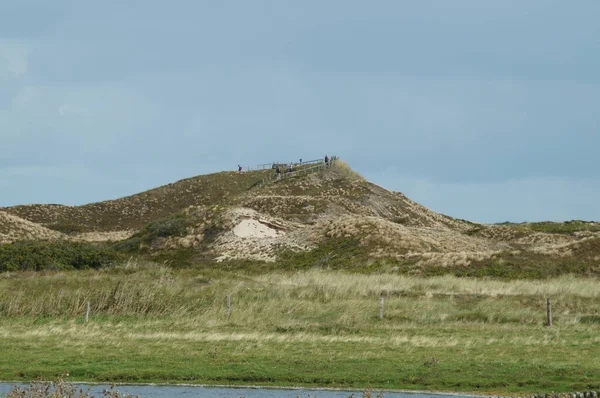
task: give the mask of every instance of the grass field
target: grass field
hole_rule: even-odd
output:
[[[192,269],[175,270],[159,265],[134,261],[114,269],[31,273],[0,273],[0,380],[28,380],[41,376],[52,379],[66,371],[73,380],[139,382],[287,385],[390,388],[490,392],[530,392],[573,391],[600,387],[600,291],[597,279],[565,276],[542,281],[503,281],[446,277],[418,278],[387,273],[364,275],[340,271],[308,270],[292,273],[270,272],[263,273]],[[545,297],[551,297],[554,310],[554,327],[545,327]],[[379,296],[385,298],[385,319],[379,320]],[[91,303],[90,321],[85,325],[83,315],[86,301]],[[225,295],[231,295],[232,316],[225,314]]]

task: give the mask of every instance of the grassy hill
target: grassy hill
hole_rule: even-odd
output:
[[[384,269],[402,273],[428,275],[450,273],[461,276],[492,276],[508,278],[553,276],[565,273],[600,274],[600,227],[598,223],[578,221],[563,223],[536,223],[485,225],[452,218],[432,211],[397,192],[392,192],[365,180],[339,160],[331,167],[315,173],[270,183],[263,183],[274,174],[272,170],[239,173],[223,172],[190,178],[124,198],[81,206],[27,205],[0,209],[0,240],[7,242],[27,240],[60,240],[97,243],[110,241],[110,248],[126,255],[139,255],[159,261],[167,261],[174,266],[211,266],[285,268],[294,269],[318,266],[349,269],[366,272]]]
[[[114,200],[89,204],[81,206],[45,205],[27,205],[4,208],[0,210],[29,221],[60,232],[70,233],[95,232],[99,231],[104,232],[124,230],[136,230],[151,222],[168,216],[193,205],[210,205],[225,202],[249,189],[264,178],[267,172],[236,173],[232,172],[221,172],[182,180],[134,195]]]

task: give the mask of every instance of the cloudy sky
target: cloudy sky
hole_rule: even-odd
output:
[[[251,164],[338,155],[369,180],[405,194],[428,207],[451,216],[483,222],[586,219],[600,221],[600,2],[596,0],[561,1],[555,0],[389,0],[362,1],[346,0],[186,0],[161,1],[1,0],[0,11],[0,207],[28,203],[83,204],[132,194],[183,178]]]

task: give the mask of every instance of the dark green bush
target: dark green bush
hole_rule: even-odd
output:
[[[481,311],[468,311],[459,313],[452,317],[453,320],[465,322],[480,322],[484,323],[490,321],[489,316],[485,313]]]
[[[141,237],[137,236],[133,236],[125,240],[115,242],[112,246],[115,250],[119,252],[128,253],[132,254],[138,252],[142,243]]]
[[[600,324],[600,315],[585,315],[580,318],[580,323],[585,324]]]
[[[55,224],[51,224],[47,225],[48,228],[68,235],[72,235],[80,233],[85,232],[85,231],[82,225],[78,224],[70,223],[53,223]]]
[[[529,222],[516,224],[507,222],[499,224],[497,225],[502,225],[514,227],[521,227],[538,232],[557,234],[573,234],[581,231],[600,232],[600,224],[596,222],[591,222],[579,220],[570,220],[572,221],[560,222],[551,222],[547,221],[541,222]]]
[[[145,246],[151,246],[158,238],[177,237],[185,236],[187,233],[187,228],[190,224],[189,218],[182,214],[177,214],[167,218],[155,221],[150,223],[126,240],[115,242],[112,246],[113,249],[119,252],[132,254],[137,253]]]
[[[159,237],[185,236],[188,224],[186,218],[182,216],[176,216],[165,219],[156,221],[149,224],[140,232],[144,240],[148,243]]]
[[[61,241],[46,242],[42,241],[22,241],[9,244],[0,245],[0,272],[9,271],[30,270],[34,271],[64,269],[73,269],[100,268],[114,265],[124,259],[122,255],[104,245],[77,242]]]
[[[152,222],[147,225],[127,240],[122,242],[117,246],[117,250],[126,251],[131,251],[139,248],[140,244],[151,244],[158,238],[163,238],[177,236],[185,236],[189,222],[185,215],[178,214],[173,216]]]

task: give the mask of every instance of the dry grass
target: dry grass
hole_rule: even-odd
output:
[[[484,280],[446,276],[427,278],[385,274],[366,275],[327,271],[314,269],[293,274],[274,273],[258,277],[257,281],[281,287],[286,291],[291,287],[303,287],[310,291],[321,291],[326,289],[337,298],[352,297],[374,297],[414,292],[420,292],[426,296],[438,294],[472,294],[491,297],[506,296],[550,296],[563,298],[571,295],[582,297],[596,298],[600,297],[600,290],[594,288],[598,282],[595,278],[579,278],[571,276],[565,276],[555,279],[539,281],[535,280],[509,281]]]
[[[357,172],[352,169],[349,164],[342,160],[338,159],[331,164],[331,169],[336,172],[339,177],[341,178],[353,180],[365,181],[364,177],[363,177]]]
[[[0,244],[9,243],[18,240],[43,240],[60,239],[64,237],[61,233],[51,230],[40,225],[2,211],[0,211]]]
[[[18,369],[29,369],[22,374],[54,374],[56,368],[74,370],[82,379],[109,380],[113,377],[135,381],[176,380],[189,383],[193,374],[196,382],[229,383],[331,384],[333,379],[358,386],[408,386],[412,388],[475,389],[475,385],[522,388],[543,387],[556,367],[574,381],[583,380],[580,358],[585,354],[587,374],[598,375],[594,362],[600,342],[597,332],[600,307],[598,279],[567,276],[545,281],[503,281],[464,279],[448,276],[425,278],[386,274],[361,275],[314,269],[294,273],[270,272],[260,274],[222,272],[215,270],[175,270],[161,264],[132,260],[115,269],[95,271],[1,274],[0,279],[0,346],[12,359],[0,358],[0,374],[14,378]],[[552,299],[555,319],[553,329],[544,327],[546,296]],[[83,321],[84,307],[89,300],[92,309],[89,324]],[[385,298],[385,318],[379,320],[379,297]],[[225,312],[225,295],[231,296],[231,316]],[[562,390],[570,387],[561,381]]]
[[[88,232],[76,234],[68,238],[71,240],[83,242],[115,242],[127,239],[135,233],[132,229],[127,231],[121,231],[99,232]]]
[[[5,316],[80,316],[89,300],[93,316],[148,316],[188,318],[207,325],[239,324],[253,327],[257,330],[328,328],[334,327],[368,329],[374,320],[378,298],[386,296],[386,310],[390,318],[389,327],[437,323],[476,322],[504,324],[543,324],[545,297],[551,297],[556,303],[564,325],[578,324],[580,316],[600,313],[599,293],[596,279],[568,276],[542,281],[502,281],[467,279],[448,276],[425,278],[386,274],[363,275],[321,270],[309,270],[292,274],[275,272],[252,276],[221,274],[212,271],[174,270],[164,265],[133,260],[114,270],[14,274],[6,273],[0,276],[0,315]],[[232,296],[233,316],[229,319],[223,315],[223,302],[225,294]]]

